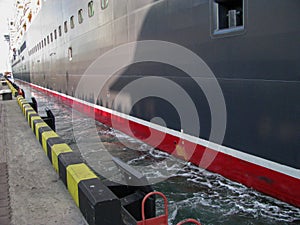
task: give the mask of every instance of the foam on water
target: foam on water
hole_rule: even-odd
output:
[[[75,113],[72,119],[72,110],[55,99],[25,87],[25,91],[33,93],[37,100],[40,112],[43,113],[45,107],[50,108],[55,115],[57,132],[74,150],[80,150],[82,155],[86,158],[90,165],[95,171],[99,171],[103,169],[110,171],[113,176],[117,172],[112,168],[104,168],[99,158],[103,149],[97,144],[100,139],[106,149],[114,156],[118,157],[130,165],[138,168],[142,168],[141,171],[149,180],[162,179],[166,179],[163,181],[154,185],[155,189],[164,193],[169,200],[169,224],[175,224],[185,218],[191,217],[199,220],[204,224],[239,224],[243,225],[270,224],[300,224],[300,209],[260,193],[243,185],[229,180],[217,174],[211,173],[186,162],[182,161],[149,146],[144,143],[86,117],[79,113]],[[158,198],[158,214],[163,212],[162,205],[162,200]],[[79,148],[76,142],[80,141],[84,144],[85,148]],[[75,138],[73,130],[80,130],[80,135]]]

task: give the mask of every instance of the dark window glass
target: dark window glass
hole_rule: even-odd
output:
[[[70,26],[72,30],[75,26],[74,20],[74,16],[71,16],[70,19]]]
[[[94,10],[93,1],[90,1],[88,4],[88,16],[90,17],[94,16]]]
[[[78,12],[78,22],[80,25],[83,21],[83,11],[81,8]]]
[[[211,8],[211,31],[212,35],[215,35],[219,37],[223,37],[242,34],[245,30],[245,20],[247,17],[247,1],[241,0],[210,0]]]
[[[101,0],[101,9],[106,9],[108,6],[109,0]]]
[[[65,21],[64,24],[64,32],[67,33],[68,31],[67,21]]]
[[[59,37],[60,36],[62,35],[62,29],[60,25],[58,28]]]

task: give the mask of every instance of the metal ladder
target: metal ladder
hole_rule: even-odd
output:
[[[135,225],[168,225],[168,201],[166,197],[163,193],[159,192],[150,192],[143,198],[142,205],[142,220],[137,222],[137,224]],[[145,216],[145,203],[148,198],[153,195],[158,195],[162,197],[164,201],[164,214],[156,217],[146,219]],[[178,225],[181,225],[189,223],[192,223],[197,225],[201,225],[201,223],[196,220],[192,219],[186,219],[180,222],[176,224]]]

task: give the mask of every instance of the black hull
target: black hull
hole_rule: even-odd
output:
[[[160,40],[179,44],[196,53],[210,68],[216,77],[224,95],[227,114],[226,134],[222,143],[217,140],[210,140],[224,146],[298,170],[300,169],[300,104],[300,53],[300,27],[299,0],[293,0],[259,0],[243,1],[243,25],[236,31],[218,34],[214,30],[213,1],[180,0],[164,1],[133,1],[114,1],[108,8],[97,15],[99,8],[95,8],[95,17],[86,19],[88,24],[86,27],[76,24],[75,28],[39,50],[31,52],[34,46],[82,7],[86,7],[88,1],[81,1],[67,8],[64,3],[56,10],[60,13],[52,24],[38,31],[45,21],[40,18],[52,17],[55,3],[46,2],[38,18],[27,33],[27,49],[22,53],[26,58],[13,66],[15,77],[32,83],[122,112],[124,105],[114,106],[114,93],[119,93],[124,86],[140,78],[148,76],[157,76],[169,79],[181,86],[188,94],[196,105],[201,126],[201,133],[193,133],[188,127],[183,129],[185,133],[208,140],[211,130],[211,113],[205,95],[194,79],[202,80],[202,75],[192,79],[180,70],[160,63],[139,63],[125,68],[115,74],[115,79],[111,79],[98,97],[89,92],[76,96],[75,91],[81,76],[88,67],[97,57],[111,49],[125,43],[144,40]],[[182,129],[176,109],[164,100],[156,97],[149,97],[133,105],[129,115],[149,121],[155,117],[163,118],[168,128],[179,131]],[[73,58],[69,62],[66,52],[71,45]],[[108,90],[111,94],[110,98],[106,97]]]

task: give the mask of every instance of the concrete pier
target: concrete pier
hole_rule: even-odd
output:
[[[79,209],[74,202],[63,183],[59,178],[45,154],[41,146],[28,125],[20,109],[16,100],[0,101],[0,224],[6,225],[11,224],[15,225],[24,224],[36,225],[37,224],[81,225],[86,223]]]

